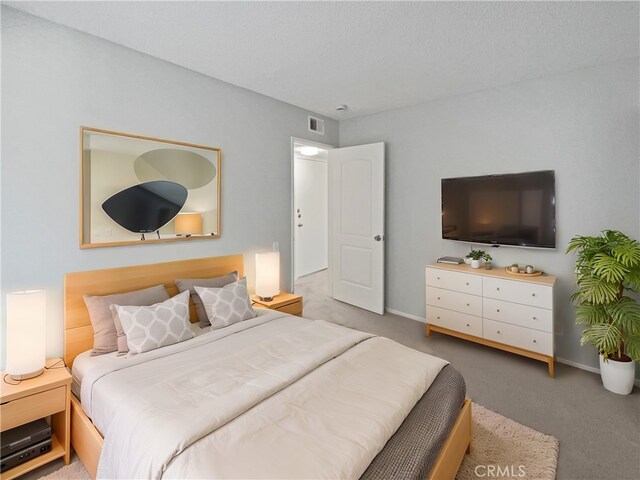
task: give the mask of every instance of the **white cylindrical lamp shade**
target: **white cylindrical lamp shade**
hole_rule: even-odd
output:
[[[6,297],[7,313],[7,347],[6,372],[15,379],[23,379],[38,375],[42,372],[45,365],[46,306],[46,293],[43,289],[8,293]]]
[[[175,219],[175,233],[185,235],[198,234],[202,234],[202,215],[198,213],[179,213]]]
[[[256,280],[255,291],[256,295],[263,299],[270,299],[279,293],[280,277],[280,257],[279,252],[269,252],[265,253],[256,253]]]

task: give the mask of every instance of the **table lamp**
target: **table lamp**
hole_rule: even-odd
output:
[[[46,305],[46,293],[43,289],[8,293],[6,297],[7,311],[7,344],[6,373],[10,375],[13,380],[22,380],[38,376],[43,372],[45,364]]]
[[[197,213],[179,213],[175,219],[175,233],[178,235],[185,235],[187,238],[193,234],[202,234],[202,218],[201,214]]]
[[[269,252],[265,253],[256,253],[256,278],[255,293],[262,301],[272,301],[274,296],[279,293],[280,269],[280,259],[279,252]]]

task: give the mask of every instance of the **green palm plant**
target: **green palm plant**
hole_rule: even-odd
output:
[[[581,337],[581,345],[588,343],[594,346],[605,359],[624,361],[634,360],[640,362],[640,304],[624,292],[638,292],[640,285],[640,244],[619,231],[605,230],[598,236],[575,236],[570,242],[566,253],[577,252],[576,269],[578,290],[571,297],[577,308],[576,323],[586,326]]]

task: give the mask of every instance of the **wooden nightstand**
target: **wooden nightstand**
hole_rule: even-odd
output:
[[[7,480],[15,478],[60,457],[64,457],[65,465],[70,463],[70,394],[71,376],[60,359],[48,360],[46,365],[53,368],[44,371],[40,376],[25,380],[16,385],[8,384],[3,380],[6,372],[0,372],[0,432],[4,431],[51,415],[52,439],[52,449],[48,452],[32,459],[0,474],[0,479]],[[14,383],[8,376],[5,381]]]
[[[267,302],[259,299],[256,295],[252,295],[251,299],[254,306],[275,310],[299,316],[302,316],[303,312],[303,296],[289,293],[280,293],[274,297],[272,301]]]

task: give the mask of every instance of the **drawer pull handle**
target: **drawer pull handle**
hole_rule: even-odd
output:
[[[537,343],[537,339],[536,341],[534,338],[533,343]]]
[[[438,300],[440,300],[440,297],[437,297]]]
[[[537,320],[537,319],[534,315],[533,320]]]
[[[440,316],[437,316],[437,319],[440,319]]]
[[[469,282],[466,282],[467,287],[469,284]]]
[[[535,293],[532,293],[532,296],[535,297],[536,296]]]
[[[497,309],[497,312],[500,312],[500,309]]]
[[[440,277],[437,277],[437,280],[440,280]]]
[[[466,306],[470,306],[469,302],[468,304],[467,302]]]
[[[498,287],[495,289],[498,291],[501,289]]]
[[[500,334],[501,333],[498,329],[497,333]]]
[[[465,325],[468,327],[470,327],[470,324],[468,323]]]

